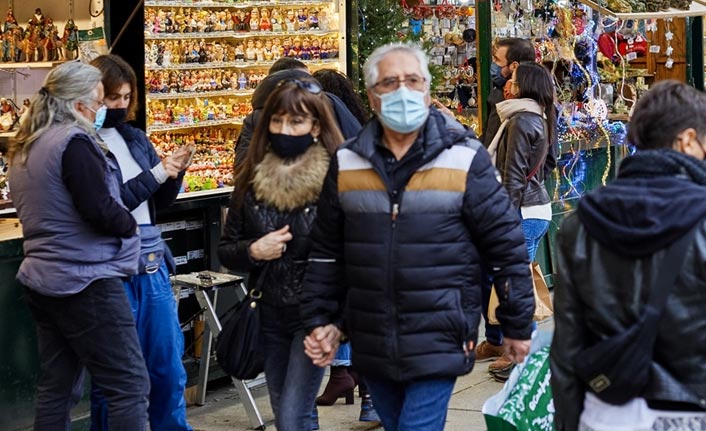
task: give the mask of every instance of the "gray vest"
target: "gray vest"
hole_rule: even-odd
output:
[[[73,136],[86,133],[74,125],[55,125],[32,144],[25,164],[12,162],[9,174],[12,198],[23,227],[24,243],[24,258],[16,277],[22,284],[42,294],[52,296],[65,296],[75,294],[97,279],[128,276],[136,273],[140,247],[139,234],[126,238],[108,236],[95,230],[81,218],[62,179],[62,159],[66,146]],[[121,203],[120,189],[115,172],[119,167],[106,157],[107,170],[104,177],[95,180],[106,182],[112,198]],[[89,138],[96,146],[94,138]]]

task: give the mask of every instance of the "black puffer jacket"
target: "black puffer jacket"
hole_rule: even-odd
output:
[[[248,288],[263,291],[263,301],[274,306],[298,306],[302,280],[309,251],[309,234],[317,212],[316,203],[328,165],[329,157],[322,145],[312,146],[300,159],[285,167],[282,160],[270,153],[263,161],[241,208],[230,209],[218,249],[218,254],[222,264],[230,269],[250,273]],[[282,228],[287,225],[293,237],[287,244],[286,252],[281,258],[268,261],[256,261],[251,258],[249,251],[250,244],[268,233]]]
[[[517,339],[529,339],[534,305],[527,253],[517,211],[513,211],[485,149],[457,123],[433,109],[416,142],[389,173],[385,166],[387,155],[381,147],[382,128],[377,120],[370,121],[357,137],[343,146],[332,160],[320,201],[318,218],[312,233],[312,250],[303,289],[302,311],[306,328],[310,329],[337,321],[345,305],[346,328],[353,350],[352,361],[366,374],[402,382],[420,378],[449,377],[468,373],[473,367],[473,354],[466,358],[462,342],[476,341],[481,305],[481,263],[486,263],[493,270],[497,286],[502,286],[498,314],[505,336]]]
[[[527,112],[520,112],[513,115],[509,120],[498,145],[496,165],[501,174],[504,185],[515,208],[547,204],[550,200],[544,184],[544,166],[549,148],[549,143],[546,131],[546,121],[538,114]]]
[[[659,326],[651,370],[651,383],[641,396],[651,402],[686,402],[705,408],[706,404],[706,189],[706,165],[688,156],[667,150],[639,152],[624,161],[616,181],[582,199],[577,212],[566,218],[558,234],[558,281],[555,291],[555,331],[551,351],[552,389],[556,409],[555,422],[557,431],[572,431],[577,429],[587,387],[575,375],[574,361],[581,351],[597,341],[624,331],[637,320],[646,303],[652,279],[658,271],[681,271],[676,283],[671,289]],[[695,226],[697,230],[694,242],[689,248],[682,268],[665,268],[662,264],[666,248]]]

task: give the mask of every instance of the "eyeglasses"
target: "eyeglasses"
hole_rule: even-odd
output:
[[[84,101],[85,104],[88,109],[94,113],[95,113],[100,109],[105,106],[107,106],[102,102],[104,101],[94,100],[93,100],[89,102],[91,102],[94,104],[98,103],[98,108],[95,109],[95,110],[89,106],[89,104]]]
[[[321,86],[317,83],[312,81],[295,79],[287,79],[289,80],[284,80],[278,83],[277,88],[287,84],[294,84],[298,87],[309,92],[310,93],[315,95],[320,94],[322,90]]]
[[[426,78],[416,75],[409,75],[401,79],[392,77],[386,78],[374,84],[372,88],[376,89],[381,93],[387,93],[398,89],[403,82],[406,88],[418,91],[425,91],[425,86]]]

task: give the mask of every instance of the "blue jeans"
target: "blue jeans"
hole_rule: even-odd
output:
[[[536,254],[540,241],[548,230],[550,223],[548,220],[534,219],[522,219],[522,228],[524,235],[530,262],[535,261]]]
[[[448,405],[456,379],[450,378],[423,379],[402,383],[376,377],[366,376],[366,382],[376,410],[386,431],[439,431],[444,429],[447,413]]]
[[[551,221],[538,219],[523,219],[521,224],[524,235],[530,262],[534,261],[541,240],[548,230]],[[503,337],[501,329],[499,325],[492,325],[488,323],[488,309],[492,284],[492,277],[484,271],[481,276],[482,298],[482,311],[485,322],[485,332],[486,340],[491,344],[501,346],[503,342]]]
[[[112,431],[141,431],[146,430],[148,399],[150,385],[133,319],[121,280],[116,278],[96,280],[79,293],[66,297],[50,297],[25,289],[26,299],[36,324],[41,375],[37,387],[34,431],[70,430],[70,410],[77,400],[75,396],[76,388],[81,386],[84,366],[90,374],[93,383],[104,391],[108,406],[107,421]]]
[[[275,424],[278,431],[311,431],[311,417],[317,393],[324,375],[324,369],[314,365],[309,357],[305,355],[303,341],[306,336],[299,322],[299,311],[284,310],[265,304],[261,304],[261,316],[265,361],[264,365],[267,385],[272,409],[275,417]]]
[[[350,343],[346,342],[347,343],[341,343],[337,351],[334,359],[331,365],[332,367],[340,366],[344,366],[348,367],[351,366],[351,350]]]
[[[186,407],[184,393],[187,376],[182,361],[184,341],[178,318],[176,303],[164,261],[156,273],[135,275],[123,284],[135,320],[143,356],[148,370],[151,386],[148,412],[151,431],[189,431],[193,430],[186,420]],[[100,389],[94,385],[91,394],[91,431],[105,431],[109,429],[107,421],[107,405]]]

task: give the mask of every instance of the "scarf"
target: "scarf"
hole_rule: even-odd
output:
[[[501,121],[501,125],[487,149],[495,166],[496,161],[498,144],[510,118],[511,118],[516,114],[522,112],[527,112],[534,113],[541,116],[544,116],[544,110],[534,99],[525,98],[515,99],[505,100],[496,104],[496,110]]]

